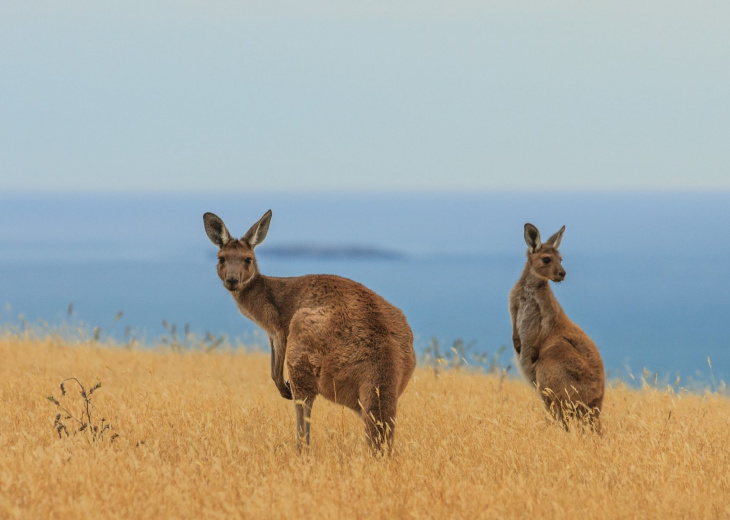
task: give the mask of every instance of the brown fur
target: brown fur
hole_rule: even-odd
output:
[[[373,291],[354,281],[333,275],[310,275],[286,278],[268,277],[259,273],[253,249],[265,239],[271,217],[270,210],[239,240],[231,238],[222,221],[211,212],[204,215],[206,232],[213,243],[219,246],[218,274],[233,297],[241,313],[262,328],[269,336],[272,356],[271,375],[282,396],[295,401],[298,445],[303,438],[309,444],[311,408],[317,394],[355,410],[365,422],[369,443],[378,450],[390,447],[394,433],[397,401],[408,383],[416,364],[412,332],[402,312]],[[286,362],[290,380],[285,382],[283,369]]]
[[[569,417],[574,415],[589,420],[594,428],[600,432],[599,420],[604,393],[604,373],[602,360],[595,344],[585,332],[567,317],[550,288],[549,281],[560,282],[566,277],[558,249],[565,226],[542,245],[538,229],[530,224],[525,224],[525,239],[528,245],[527,262],[520,278],[510,293],[509,302],[513,328],[513,344],[520,369],[528,380],[537,386],[546,406],[554,416],[567,426]]]

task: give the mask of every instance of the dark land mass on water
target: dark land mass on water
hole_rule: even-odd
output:
[[[295,244],[283,244],[262,249],[258,256],[265,257],[292,258],[306,258],[326,260],[351,259],[405,260],[406,255],[392,250],[387,250],[373,246],[357,245],[317,245]]]

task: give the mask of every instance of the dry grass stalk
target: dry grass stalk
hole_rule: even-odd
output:
[[[52,395],[46,398],[57,407],[63,413],[57,413],[54,422],[54,428],[61,440],[64,433],[67,438],[70,434],[65,421],[71,421],[76,428],[72,428],[72,435],[84,433],[89,435],[92,441],[103,440],[106,430],[114,430],[113,426],[103,417],[100,421],[96,421],[92,412],[93,408],[92,396],[96,390],[100,389],[102,385],[100,381],[89,388],[88,392],[83,384],[75,376],[63,380],[59,385],[61,392],[62,399],[66,400],[67,392],[66,387],[67,383],[75,383],[79,390],[81,411],[75,413],[69,409],[74,407],[61,402]],[[112,443],[120,434],[115,433],[109,438]]]

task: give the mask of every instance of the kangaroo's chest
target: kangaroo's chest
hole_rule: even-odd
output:
[[[540,335],[543,328],[544,316],[538,301],[530,295],[526,294],[521,298],[516,317],[516,326],[523,349],[534,344]]]
[[[518,308],[516,315],[516,327],[521,343],[519,362],[521,370],[528,380],[535,381],[535,367],[540,355],[540,347],[554,326],[554,313],[550,312],[549,305],[542,301],[536,291],[526,289],[520,296]]]

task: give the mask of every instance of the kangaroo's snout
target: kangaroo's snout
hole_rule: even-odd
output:
[[[561,268],[556,274],[556,281],[560,282],[564,280],[566,275],[566,271],[565,270]]]
[[[224,282],[225,287],[230,290],[234,290],[238,284],[239,281],[237,277],[227,277]]]

